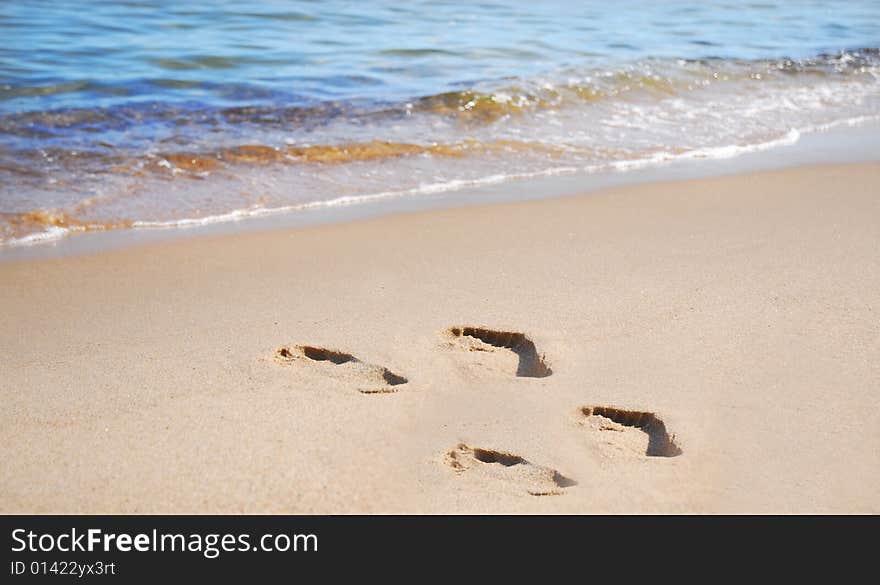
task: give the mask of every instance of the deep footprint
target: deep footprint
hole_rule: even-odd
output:
[[[518,356],[519,361],[516,373],[517,377],[527,377],[542,378],[552,375],[552,369],[546,364],[543,356],[538,354],[535,344],[524,333],[499,331],[478,327],[451,327],[448,332],[455,338],[468,337],[473,338],[491,346],[508,349]],[[477,346],[471,350],[480,350]]]
[[[538,496],[563,495],[566,488],[576,485],[576,481],[566,477],[554,469],[536,465],[529,462],[522,457],[514,454],[489,449],[475,448],[462,443],[446,453],[445,463],[457,473],[484,466],[486,471],[493,479],[522,486],[529,495]]]
[[[358,388],[358,391],[364,394],[385,394],[397,392],[397,387],[408,383],[408,379],[391,371],[385,367],[363,362],[351,354],[319,347],[302,345],[292,347],[280,347],[276,352],[276,358],[284,363],[289,363],[299,359],[305,359],[317,362],[329,362],[335,365],[351,364],[351,368],[359,373],[361,377],[372,380],[369,388]]]
[[[644,455],[656,457],[674,457],[682,454],[682,449],[675,443],[675,436],[668,433],[665,423],[654,413],[638,411],[633,411],[601,406],[583,407],[580,412],[586,417],[600,417],[622,426],[635,428],[640,430],[648,436],[648,445]],[[604,425],[599,427],[599,430],[622,430]]]

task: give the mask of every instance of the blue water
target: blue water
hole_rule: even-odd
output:
[[[471,182],[503,180],[610,165],[624,167],[681,155],[698,158],[797,140],[797,133],[873,118],[878,112],[880,1],[790,2],[512,1],[503,2],[199,1],[142,0],[129,2],[56,0],[0,3],[0,242],[39,233],[164,224],[241,212],[283,209],[383,195],[428,193]],[[245,154],[233,149],[257,145]]]
[[[217,1],[152,0],[131,2],[46,0],[2,3],[0,25],[4,39],[0,52],[0,106],[5,111],[45,110],[50,108],[108,106],[146,100],[224,106],[257,102],[299,104],[328,100],[402,100],[466,88],[478,82],[528,77],[572,67],[606,66],[647,58],[803,58],[844,50],[880,46],[880,1],[698,2],[624,1],[620,2],[524,1],[487,2]]]

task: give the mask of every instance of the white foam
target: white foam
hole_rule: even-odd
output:
[[[48,226],[44,231],[30,234],[17,238],[12,239],[5,242],[0,242],[0,245],[13,246],[23,246],[51,242],[65,237],[71,233],[71,229],[57,226]]]
[[[188,228],[238,221],[245,219],[313,209],[357,205],[387,199],[455,191],[470,187],[482,186],[524,179],[578,172],[583,169],[571,167],[564,167],[528,173],[509,174],[498,174],[471,180],[453,180],[446,182],[422,185],[412,189],[379,192],[370,194],[343,196],[331,199],[313,201],[300,204],[267,208],[263,207],[254,207],[234,210],[226,213],[195,218],[161,221],[137,221],[132,223],[133,229],[155,229]]]
[[[389,199],[442,193],[536,178],[581,173],[589,174],[606,171],[625,171],[663,165],[685,160],[716,160],[733,158],[745,154],[793,145],[798,142],[802,134],[820,132],[843,126],[850,127],[880,121],[880,114],[870,114],[841,119],[800,128],[792,128],[777,138],[751,144],[732,144],[699,148],[678,152],[660,151],[647,156],[621,160],[603,161],[581,166],[564,166],[517,173],[499,173],[471,179],[455,179],[433,183],[423,183],[413,188],[343,196],[274,207],[248,207],[212,215],[161,221],[143,220],[136,221],[131,224],[132,229],[163,229],[194,228],[217,224],[241,221],[246,219],[316,209],[358,205]],[[80,230],[48,225],[44,231],[0,242],[0,246],[25,246],[56,241]]]
[[[636,159],[610,162],[609,166],[616,170],[626,170],[645,167],[683,160],[696,159],[712,159],[716,160],[732,158],[748,153],[757,152],[779,147],[793,145],[800,139],[801,133],[798,129],[792,129],[783,136],[779,138],[759,143],[747,145],[728,145],[695,149],[679,153],[660,152],[643,159]]]
[[[269,208],[255,207],[238,209],[225,213],[212,215],[196,218],[187,218],[163,221],[134,221],[131,226],[136,229],[157,229],[201,227],[213,224],[233,222],[244,219],[297,210],[302,206],[284,206],[275,208]]]
[[[814,125],[809,126],[802,130],[806,133],[812,133],[826,131],[840,127],[855,127],[874,122],[880,121],[880,114],[874,115],[865,115],[842,119],[822,124]]]
[[[666,152],[655,153],[648,157],[598,163],[579,167],[567,166],[520,173],[496,174],[474,179],[456,179],[439,183],[423,184],[411,189],[385,191],[359,195],[347,195],[325,200],[318,200],[299,204],[267,208],[260,207],[234,210],[227,213],[197,218],[163,221],[138,221],[133,224],[133,228],[154,229],[197,227],[258,217],[315,209],[357,205],[389,199],[457,191],[468,188],[485,186],[535,178],[580,173],[593,173],[611,170],[622,171],[661,165],[683,160],[709,159],[714,160],[733,158],[742,155],[797,144],[803,132],[818,132],[842,125],[852,126],[879,120],[880,115],[839,120],[833,123],[801,130],[793,128],[778,138],[754,144],[740,145],[725,145],[716,147],[700,148],[678,153]]]

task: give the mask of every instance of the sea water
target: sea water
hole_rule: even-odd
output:
[[[478,185],[502,184],[534,177],[642,168],[678,160],[720,158],[793,144],[805,134],[880,120],[880,1],[729,1],[444,1],[168,1],[56,0],[0,3],[0,245],[35,243],[85,231],[186,226],[400,197],[418,198]]]

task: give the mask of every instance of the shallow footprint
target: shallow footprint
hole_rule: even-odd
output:
[[[357,390],[364,394],[385,394],[397,392],[401,386],[408,382],[407,378],[397,374],[382,366],[366,363],[352,355],[344,352],[313,346],[301,345],[291,347],[285,346],[276,350],[276,359],[282,363],[292,363],[298,361],[313,364],[324,362],[335,367],[334,375],[357,378],[360,385]]]
[[[463,443],[446,453],[444,463],[457,473],[463,473],[469,471],[482,476],[483,480],[508,484],[517,491],[524,491],[530,495],[537,496],[563,495],[566,488],[576,485],[575,481],[564,476],[554,469],[533,464],[518,455],[488,449],[474,448]]]
[[[608,434],[605,444],[653,457],[672,457],[680,455],[682,451],[675,441],[675,436],[668,433],[665,423],[655,413],[620,409],[606,406],[581,407],[580,411],[584,423],[597,432]]]
[[[471,352],[495,352],[497,348],[510,350],[518,360],[515,376],[541,378],[552,375],[552,369],[546,364],[544,356],[539,354],[533,341],[524,334],[519,332],[500,331],[479,327],[465,326],[463,327],[453,327],[448,330],[448,334],[462,347]]]

